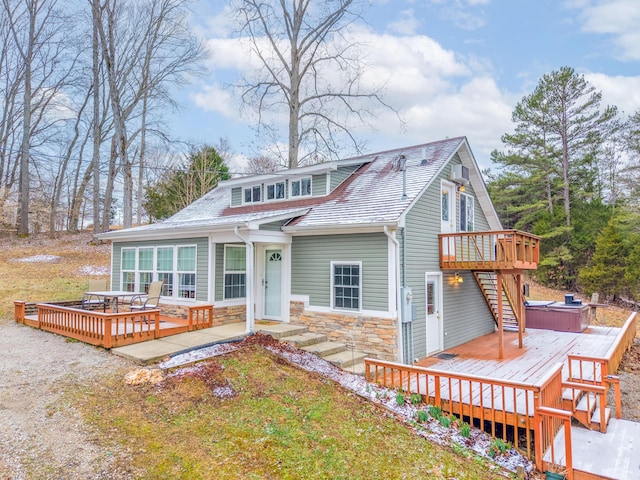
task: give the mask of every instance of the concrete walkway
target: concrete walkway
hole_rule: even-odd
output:
[[[134,361],[140,364],[150,364],[161,360],[165,357],[197,348],[201,348],[225,341],[244,338],[246,331],[245,323],[232,324],[192,331],[148,341],[111,349],[111,353]]]
[[[111,349],[112,353],[144,365],[157,362],[169,356],[231,340],[240,340],[246,336],[246,324],[242,322],[188,332],[139,343]],[[294,334],[303,327],[280,323],[276,324],[270,323],[266,325],[256,325],[256,330],[269,334],[277,338]]]

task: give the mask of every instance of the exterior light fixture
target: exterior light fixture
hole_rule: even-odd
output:
[[[459,185],[458,187],[458,191],[461,192],[465,192],[466,188],[465,185]]]
[[[464,282],[464,278],[457,272],[455,272],[454,277],[454,282],[460,284]]]

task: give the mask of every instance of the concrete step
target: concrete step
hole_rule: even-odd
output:
[[[256,330],[262,333],[270,335],[276,339],[280,339],[296,335],[300,335],[304,333],[308,332],[308,328],[304,326],[294,325],[283,323],[279,323],[277,324],[260,326],[262,325],[256,325]]]
[[[600,430],[600,406],[594,409],[593,414],[591,418],[591,423],[592,429],[596,430]],[[606,427],[608,424],[611,417],[611,409],[606,406],[604,411],[605,417],[605,425],[604,429],[606,432]]]
[[[330,355],[342,352],[346,350],[345,344],[341,343],[334,342],[328,341],[322,341],[322,342],[305,346],[302,349],[323,358]]]
[[[329,355],[323,358],[328,361],[334,365],[344,370],[348,370],[348,367],[362,362],[368,355],[361,352],[355,351],[345,350],[345,351]]]
[[[326,341],[326,335],[317,333],[309,332],[305,332],[305,333],[288,336],[282,338],[281,340],[292,344],[298,348],[304,348],[302,347],[312,346]]]

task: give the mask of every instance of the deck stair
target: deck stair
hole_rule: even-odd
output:
[[[309,332],[307,327],[284,324],[278,324],[258,329],[263,333],[271,335],[284,342],[288,342],[296,347],[314,354],[328,361],[334,365],[344,370],[360,375],[364,375],[365,369],[364,360],[368,355],[362,352],[349,348],[347,344],[333,341],[328,341],[326,335],[312,332]]]
[[[598,403],[597,396],[592,393],[585,393],[580,399],[574,411],[573,418],[590,430],[600,430],[600,407]],[[605,430],[611,416],[611,409],[605,406]]]
[[[504,286],[498,289],[496,272],[490,271],[474,271],[474,276],[493,315],[496,325],[498,325],[498,300],[502,295],[503,313],[503,330],[508,331],[518,331],[518,320],[513,310],[511,300]]]

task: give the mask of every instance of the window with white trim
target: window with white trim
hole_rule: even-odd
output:
[[[262,192],[261,185],[255,185],[257,186],[245,187],[244,190],[244,203],[260,203],[262,200]]]
[[[246,247],[243,245],[225,245],[224,254],[224,299],[244,298],[246,295]]]
[[[474,231],[474,198],[470,195],[465,194],[461,193],[460,196],[460,231],[465,232],[470,232]]]
[[[311,191],[311,177],[306,177],[296,180],[292,180],[290,183],[290,197],[297,197],[310,196],[312,192]]]
[[[357,311],[361,310],[362,277],[361,272],[362,267],[361,262],[331,262],[331,300],[332,308],[342,310],[353,310]]]
[[[278,200],[285,199],[286,185],[284,181],[280,182],[273,183],[266,186],[266,200]]]
[[[196,267],[197,249],[195,245],[186,245],[184,246],[169,246],[153,247],[123,248],[121,252],[121,286],[122,290],[134,292],[147,292],[152,281],[164,281],[161,296],[188,298],[196,298]]]

